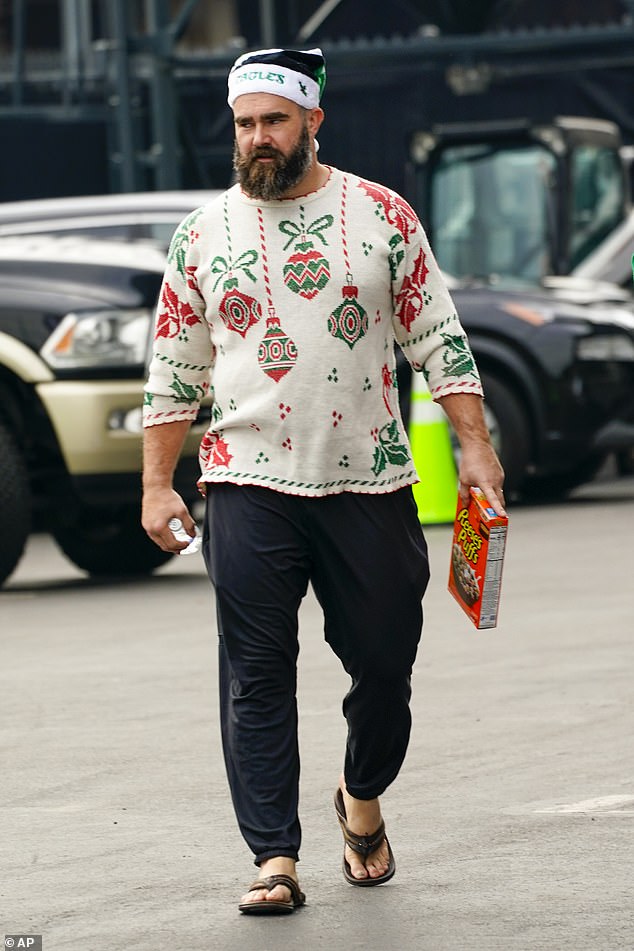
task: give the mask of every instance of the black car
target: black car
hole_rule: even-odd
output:
[[[634,314],[615,287],[610,301],[609,289],[595,287],[590,294],[572,279],[559,278],[550,289],[476,286],[462,282],[451,290],[483,379],[487,422],[506,471],[506,494],[559,495],[592,478],[609,453],[634,446]]]
[[[0,550],[0,585],[17,565],[33,523],[50,530],[66,555],[81,568],[93,574],[137,574],[151,571],[169,558],[148,539],[140,524],[141,415],[144,383],[155,306],[164,268],[164,255],[153,247],[86,240],[86,238],[0,238],[0,521],[3,529]],[[206,423],[202,422],[191,431],[177,475],[177,487],[189,502],[196,498],[197,450]]]

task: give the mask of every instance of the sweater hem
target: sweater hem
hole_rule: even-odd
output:
[[[381,481],[353,479],[343,479],[312,483],[253,473],[228,472],[203,474],[197,483],[200,488],[211,484],[228,482],[238,485],[263,487],[288,494],[310,497],[319,497],[346,492],[352,492],[364,494],[380,494],[396,491],[401,488],[420,482],[419,477],[414,469],[407,472]]]

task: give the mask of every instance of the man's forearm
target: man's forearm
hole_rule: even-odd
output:
[[[496,512],[501,515],[505,515],[503,487],[504,472],[492,445],[484,417],[482,398],[473,394],[458,394],[446,395],[438,400],[455,430],[462,450],[459,471],[459,489],[462,499],[467,500],[470,486],[479,486],[489,500]]]
[[[470,441],[484,442],[489,443],[490,439],[483,412],[483,401],[479,396],[465,393],[456,393],[442,397],[437,401],[447,416],[456,433],[461,446]]]
[[[181,420],[150,427],[144,430],[143,451],[144,456],[143,467],[143,486],[145,491],[157,488],[171,487],[176,466],[191,424],[188,420]]]
[[[179,518],[186,532],[193,538],[195,531],[195,524],[183,500],[173,488],[174,471],[190,426],[190,421],[176,421],[144,429],[144,452],[142,524],[151,539],[163,550],[175,552],[183,549],[186,544],[178,541],[168,527],[168,523],[171,518]]]

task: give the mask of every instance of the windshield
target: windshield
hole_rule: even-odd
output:
[[[540,145],[494,147],[484,144],[449,147],[442,154],[433,174],[431,198],[431,227],[434,251],[441,268],[461,278],[507,278],[534,283],[540,282],[543,276],[552,272],[551,252],[553,225],[550,220],[551,213],[550,190],[554,178],[555,158]]]
[[[620,161],[614,150],[599,146],[587,145],[576,149],[572,158],[572,174],[573,196],[572,223],[570,241],[571,267],[577,265],[609,235],[623,219],[624,185]]]

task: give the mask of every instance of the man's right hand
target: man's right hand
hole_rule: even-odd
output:
[[[173,476],[177,461],[190,425],[190,421],[177,421],[150,427],[144,431],[144,447],[142,525],[148,535],[163,551],[176,553],[184,550],[188,543],[176,540],[168,525],[170,519],[177,518],[181,521],[184,529],[192,538],[195,534],[195,524],[182,498],[173,488]]]
[[[179,494],[171,488],[145,490],[142,507],[142,525],[148,535],[163,551],[177,553],[184,550],[187,546],[187,542],[177,540],[168,526],[169,519],[177,518],[181,521],[184,529],[190,537],[194,537],[196,532],[196,526],[187,507]]]

